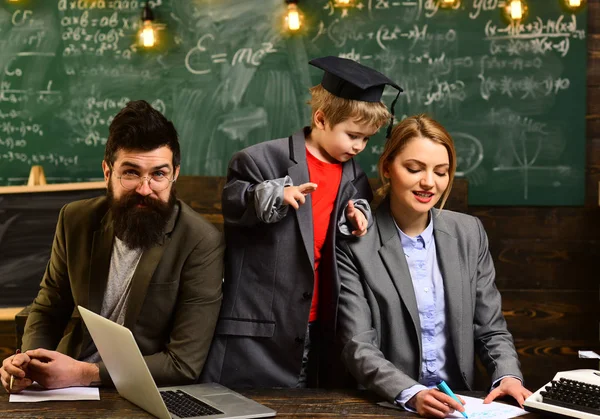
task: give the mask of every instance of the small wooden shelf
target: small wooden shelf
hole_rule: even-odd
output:
[[[28,186],[25,185],[0,187],[0,194],[32,193],[39,192],[71,191],[80,190],[102,189],[106,187],[105,182],[101,181],[96,182],[84,182],[72,183],[52,184]]]
[[[7,308],[0,308],[0,321],[14,321],[15,319],[16,314],[23,310],[24,307],[11,307]]]

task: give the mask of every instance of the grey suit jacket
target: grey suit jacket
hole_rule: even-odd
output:
[[[143,252],[132,279],[124,323],[132,332],[156,383],[161,386],[194,383],[200,374],[209,349],[221,302],[224,245],[221,233],[185,203],[179,201],[167,225],[162,242]],[[113,224],[106,197],[68,203],[60,212],[50,260],[41,283],[41,288],[33,303],[25,327],[22,350],[44,348],[61,352],[77,359],[83,359],[95,352],[96,348],[75,307],[80,305],[100,314],[107,282],[114,238]],[[104,364],[99,362],[100,374],[103,384],[110,384],[111,380]],[[76,319],[74,328],[64,330],[73,313]]]
[[[224,296],[215,335],[201,380],[218,382],[229,387],[294,387],[298,382],[314,284],[314,245],[311,197],[297,210],[290,208],[284,218],[275,223],[264,223],[257,218],[254,203],[254,191],[257,185],[267,180],[291,176],[294,186],[309,182],[308,166],[306,161],[305,132],[301,131],[290,137],[264,142],[247,148],[235,154],[229,165],[227,180],[223,193],[223,214],[225,223],[226,253]],[[364,198],[371,200],[371,191],[367,177],[355,162],[351,160],[342,164],[342,177],[325,244],[323,248],[320,268],[331,281],[321,280],[319,292],[319,320],[327,335],[333,338],[339,286],[335,270],[335,221],[349,199]]]
[[[375,224],[363,238],[338,243],[337,254],[341,285],[338,319],[338,329],[343,347],[343,360],[358,382],[391,402],[404,390],[416,384],[421,374],[421,330],[415,293],[399,235],[389,209],[389,200],[385,200],[377,210]],[[454,372],[448,384],[456,389],[470,389],[474,379],[474,358],[476,353],[486,367],[493,381],[505,375],[512,375],[522,379],[517,354],[501,310],[501,297],[494,283],[495,273],[486,235],[481,223],[476,217],[444,210],[434,210],[433,226],[438,259],[444,283],[446,300],[446,318],[456,359],[449,371]]]

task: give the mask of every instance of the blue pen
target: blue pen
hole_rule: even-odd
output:
[[[444,381],[441,381],[438,385],[437,383],[437,388],[444,393],[451,397],[459,403],[464,406],[463,404],[457,397]],[[468,419],[466,412],[460,412],[464,417]]]

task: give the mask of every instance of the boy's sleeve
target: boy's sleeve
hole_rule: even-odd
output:
[[[288,206],[283,204],[283,188],[294,184],[289,176],[275,179],[266,179],[258,166],[247,152],[242,151],[235,154],[229,164],[227,182],[224,188],[222,198],[222,210],[225,224],[240,226],[252,226],[261,222],[272,223],[279,221],[287,214]]]
[[[255,196],[254,205],[257,216],[263,223],[271,223],[278,222],[286,216],[289,206],[284,204],[283,200],[284,194],[284,188],[287,186],[292,186],[293,182],[290,176],[285,177],[272,180],[268,180],[261,183],[255,188]]]
[[[371,228],[373,221],[372,212],[369,203],[373,198],[373,193],[366,174],[357,166],[357,179],[353,182],[356,190],[356,192],[352,198],[353,203],[355,207],[363,212],[368,222],[367,229]],[[338,227],[338,235],[344,237],[348,237],[352,236],[352,231],[356,229],[347,219],[346,216],[347,203],[343,207],[337,223]]]
[[[346,210],[348,205],[346,204],[338,220],[338,232],[343,236],[352,236],[352,231],[357,228],[347,219],[346,214]],[[368,202],[366,199],[352,199],[355,208],[363,212],[368,223],[367,229],[370,228],[373,223],[372,211]]]

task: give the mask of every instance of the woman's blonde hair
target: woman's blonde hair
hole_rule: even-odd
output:
[[[409,142],[415,138],[423,137],[440,144],[446,148],[449,158],[449,181],[447,189],[443,192],[440,208],[441,210],[444,206],[451,190],[457,166],[454,143],[450,135],[442,125],[425,114],[421,114],[408,117],[395,126],[386,142],[378,163],[378,170],[382,185],[376,192],[378,203],[388,195],[390,187],[390,179],[384,176],[385,169],[392,163],[395,158],[406,146]]]
[[[391,114],[382,102],[367,102],[342,98],[335,96],[328,91],[320,84],[309,89],[311,94],[311,100],[307,103],[311,105],[312,112],[311,125],[315,129],[314,116],[316,111],[320,109],[323,113],[328,124],[332,127],[348,119],[352,119],[355,123],[368,125],[378,129],[391,120]]]

